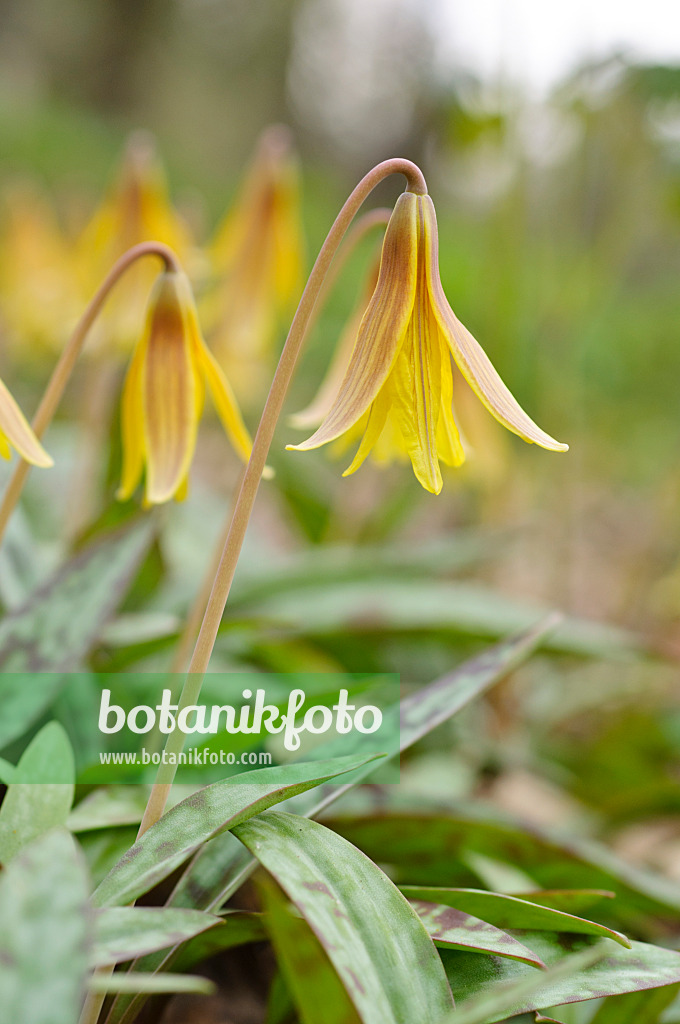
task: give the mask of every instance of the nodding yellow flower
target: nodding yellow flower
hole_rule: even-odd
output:
[[[209,253],[217,286],[212,295],[207,298],[205,308],[212,347],[241,394],[253,399],[264,382],[278,328],[294,307],[302,291],[304,252],[300,207],[300,176],[288,129],[273,125],[262,134],[254,160],[233,207],[218,227]]]
[[[404,192],[397,202],[384,237],[378,282],[360,326],[347,370],[334,400],[320,427],[307,441],[287,448],[302,451],[317,448],[361,426],[363,434],[357,453],[344,475],[354,473],[374,449],[380,460],[410,457],[415,475],[425,489],[438,494],[443,486],[439,461],[458,467],[465,457],[453,414],[453,361],[486,409],[503,425],[527,441],[554,451],[566,451],[568,447],[543,432],[523,411],[500,378],[483,349],[454,314],[444,294],[439,276],[437,222],[430,196]]]
[[[78,253],[83,292],[88,298],[118,258],[134,245],[147,241],[158,241],[166,244],[176,253],[185,266],[192,252],[190,235],[185,225],[171,203],[163,169],[152,136],[144,132],[135,132],[130,136],[121,162],[110,189],[83,232],[78,244]],[[137,334],[139,324],[156,271],[141,262],[128,272],[118,287],[119,301],[106,308],[95,329],[97,333],[94,345],[110,342],[126,348]]]
[[[15,360],[35,361],[36,346],[46,349],[51,353],[59,352],[81,308],[81,299],[75,279],[76,268],[71,243],[62,231],[53,208],[43,193],[30,182],[23,181],[12,185],[3,194],[4,227],[0,252],[0,289],[3,325]]]
[[[179,501],[186,495],[189,469],[193,457],[206,386],[232,445],[241,459],[246,462],[251,452],[251,440],[228,382],[203,340],[188,278],[180,271],[166,271],[159,277],[150,300],[144,333],[133,355],[123,389],[121,421],[123,449],[122,480],[117,496],[122,501],[132,495],[146,466],[145,501],[146,505],[163,503],[174,497]]]
[[[41,445],[4,383],[0,379],[0,456],[6,459],[10,458],[13,447],[26,462],[39,467],[46,468],[53,466],[53,461]]]

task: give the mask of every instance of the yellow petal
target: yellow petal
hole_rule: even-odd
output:
[[[485,406],[499,422],[527,441],[553,451],[568,451],[568,445],[558,442],[536,425],[519,405],[501,379],[483,349],[471,334],[455,316],[444,294],[439,275],[438,260],[438,242],[436,218],[433,204],[428,195],[417,199],[423,210],[424,218],[428,281],[434,314],[451,350],[454,360],[467,381]]]
[[[380,262],[376,261],[367,277],[366,284],[356,308],[342,332],[330,365],[315,398],[304,410],[289,417],[289,423],[295,427],[302,428],[315,426],[320,424],[331,408],[342,383],[349,364],[363,316],[377,285]]]
[[[0,380],[0,431],[9,443],[25,461],[33,465],[45,468],[52,466],[54,462],[41,445],[6,386]],[[3,444],[3,454],[5,449]]]
[[[462,465],[465,461],[465,452],[454,417],[453,408],[453,375],[450,352],[444,337],[439,333],[439,341],[441,356],[441,405],[439,421],[437,428],[437,448],[439,457],[445,464],[456,467]]]
[[[145,447],[147,464],[146,497],[150,504],[159,504],[172,498],[187,475],[195,447],[197,431],[196,391],[190,338],[182,304],[180,284],[176,273],[164,273],[159,281],[151,307],[149,329],[142,371],[142,385]]]
[[[129,366],[123,388],[121,406],[122,461],[121,483],[115,495],[120,501],[128,500],[138,485],[142,473],[144,460],[144,433],[142,387],[142,374],[146,345],[144,338],[136,348]]]
[[[334,403],[322,425],[307,441],[287,448],[298,450],[311,450],[333,440],[352,426],[372,404],[389,375],[404,339],[414,301],[416,281],[417,231],[416,220],[416,195],[406,192],[400,196],[386,230],[383,246],[378,283],[362,322],[346,374]]]
[[[0,456],[7,460],[11,459],[11,449],[9,444],[4,434],[0,430]]]
[[[389,409],[389,398],[382,390],[372,405],[369,412],[365,431],[358,449],[352,462],[342,475],[346,477],[354,473],[363,463],[379,439],[386,422]]]
[[[422,243],[422,216],[419,211],[418,234],[419,238],[418,267],[415,302],[404,343],[396,361],[390,380],[394,397],[394,412],[417,479],[427,491],[438,494],[443,486],[437,452],[437,428],[440,407],[441,373],[441,358],[438,325],[432,313],[427,287],[425,260]]]

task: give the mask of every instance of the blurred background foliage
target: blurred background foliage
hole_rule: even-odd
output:
[[[552,456],[503,433],[461,397],[461,419],[477,455],[460,471],[448,471],[440,498],[423,493],[407,467],[365,468],[347,480],[325,451],[302,455],[282,451],[297,434],[282,422],[271,458],[277,484],[263,486],[214,664],[291,671],[341,668],[400,671],[406,684],[428,682],[480,642],[530,621],[538,608],[559,607],[574,619],[597,619],[630,633],[573,632],[427,745],[404,771],[404,792],[491,800],[512,812],[607,839],[633,859],[680,879],[680,832],[677,827],[680,718],[676,685],[680,638],[680,542],[678,282],[680,275],[680,68],[633,65],[617,55],[576,69],[544,99],[531,98],[510,81],[493,83],[437,62],[436,31],[417,6],[394,0],[360,4],[329,0],[111,0],[106,3],[0,0],[0,160],[6,221],[13,187],[26,178],[49,200],[66,235],[80,231],[110,182],[130,131],[151,130],[167,169],[172,197],[200,242],[208,238],[233,197],[261,130],[279,120],[291,126],[301,158],[309,265],[346,194],[375,161],[398,154],[422,164],[439,214],[442,279],[452,306],[488,352],[512,391],[542,427],[572,446],[567,457]],[[213,422],[203,430],[187,504],[162,510],[163,530],[121,615],[98,641],[92,664],[106,669],[163,665],[217,535],[238,470]],[[58,466],[51,474],[34,473],[26,497],[27,525],[15,524],[14,543],[30,559],[20,531],[40,539],[42,566],[52,568],[63,552],[55,538],[70,516],[80,457],[78,418],[90,379],[82,369],[49,438]],[[311,400],[353,304],[374,243],[367,242],[340,280],[311,339],[287,406],[291,413]],[[52,365],[42,352],[21,359],[5,324],[0,371],[30,413]],[[120,460],[114,414],[109,442],[99,448],[100,493],[90,522],[79,522],[77,544],[130,511],[110,508]],[[7,608],[22,602],[5,569],[2,599]],[[389,180],[374,197],[392,203],[399,187]]]

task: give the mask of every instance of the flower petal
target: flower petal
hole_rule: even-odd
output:
[[[403,345],[399,353],[390,378],[390,383],[394,401],[393,407],[416,477],[425,489],[437,495],[441,490],[442,481],[437,452],[437,426],[440,408],[441,360],[438,325],[432,313],[428,294],[423,237],[422,213],[418,211],[418,264],[415,302]]]
[[[398,199],[385,233],[378,283],[362,321],[348,368],[336,399],[319,429],[304,443],[286,446],[294,450],[311,450],[333,440],[350,428],[367,410],[374,401],[390,372],[401,347],[414,303],[416,280],[417,245],[416,196],[406,191]]]
[[[33,465],[45,468],[53,466],[53,461],[41,445],[17,404],[4,384],[0,380],[0,432],[24,460]]]
[[[439,331],[439,340],[441,352],[441,407],[439,421],[437,428],[437,446],[439,458],[447,465],[457,467],[465,463],[465,452],[454,417],[453,408],[453,376],[450,352],[443,335]]]
[[[359,469],[379,439],[386,422],[390,404],[389,399],[383,390],[379,394],[369,410],[365,431],[358,449],[350,465],[343,473],[343,477],[349,476]]]
[[[182,301],[181,286],[177,279],[180,275],[168,272],[162,275],[151,306],[149,330],[142,372],[142,383],[144,426],[144,441],[147,463],[146,498],[149,503],[159,504],[172,498],[187,474],[195,447],[197,431],[197,400],[190,339]]]
[[[128,369],[123,388],[121,406],[122,461],[121,483],[116,493],[117,500],[125,501],[131,497],[139,482],[142,473],[144,460],[144,431],[142,389],[142,372],[146,346],[144,338],[135,349]]]
[[[330,365],[316,395],[310,404],[300,412],[289,416],[288,420],[291,425],[302,429],[320,424],[331,408],[338,393],[348,367],[364,314],[377,285],[379,268],[377,259],[367,279],[358,304],[342,332]]]
[[[481,401],[497,420],[526,441],[554,451],[568,451],[568,445],[558,442],[538,427],[522,409],[503,382],[479,343],[455,316],[444,294],[439,275],[438,260],[438,242],[436,216],[431,199],[427,195],[418,199],[423,208],[427,259],[428,283],[434,314],[447,341],[456,364]]]

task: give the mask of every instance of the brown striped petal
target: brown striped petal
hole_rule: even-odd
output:
[[[39,467],[46,468],[53,466],[53,461],[41,445],[6,386],[0,380],[0,433],[26,462]],[[6,454],[6,443],[1,447],[2,454]]]
[[[380,270],[377,286],[362,321],[348,368],[336,399],[319,429],[304,443],[286,446],[295,450],[310,450],[335,439],[355,424],[371,405],[389,375],[402,345],[414,303],[416,283],[417,242],[416,207],[417,196],[406,191],[399,198],[387,227],[383,245]]]
[[[146,483],[146,501],[150,504],[159,504],[172,498],[187,475],[195,447],[197,431],[197,397],[191,346],[176,273],[168,272],[160,277],[151,305],[147,341],[142,373],[144,436],[147,466]]]

